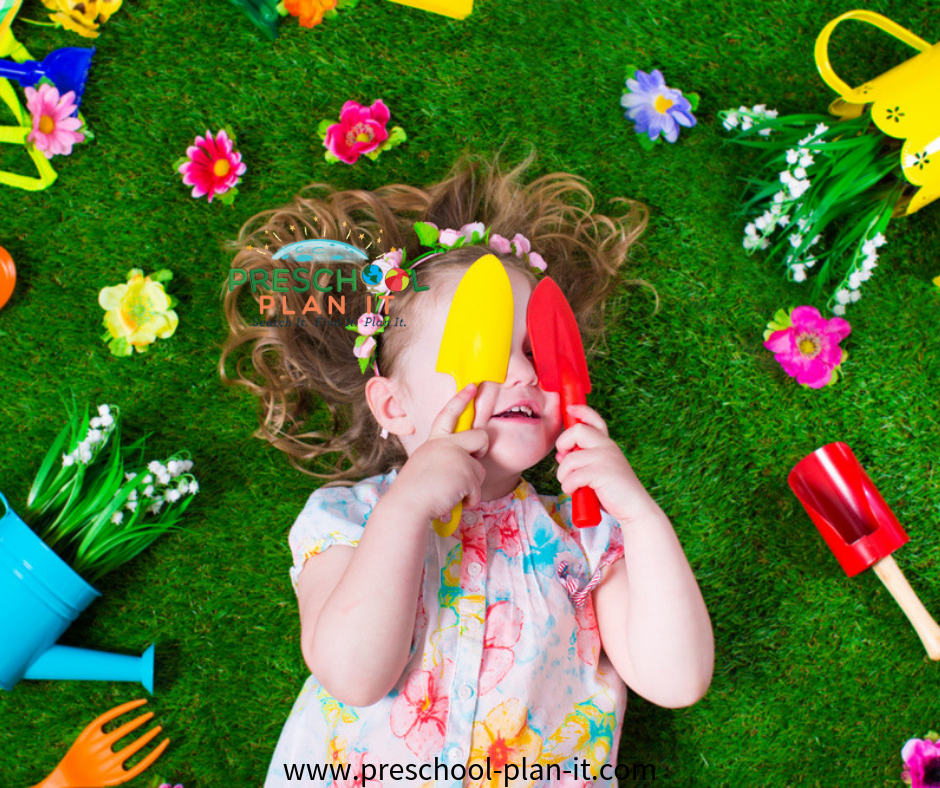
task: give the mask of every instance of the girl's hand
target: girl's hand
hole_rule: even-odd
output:
[[[606,424],[598,413],[586,405],[569,405],[567,413],[581,422],[564,431],[556,441],[558,468],[558,478],[564,492],[570,494],[582,487],[590,487],[595,491],[603,508],[621,524],[637,521],[658,508],[638,479],[619,446],[609,437]]]
[[[467,506],[474,506],[481,501],[481,486],[485,477],[485,469],[479,461],[488,451],[488,433],[482,429],[474,429],[453,433],[460,415],[475,396],[478,387],[471,383],[449,400],[433,422],[427,441],[411,454],[389,492],[407,491],[408,505],[423,513],[429,521],[448,515],[456,504],[462,500]]]

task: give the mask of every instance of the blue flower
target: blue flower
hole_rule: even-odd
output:
[[[633,79],[626,79],[627,92],[621,97],[621,105],[626,108],[625,117],[635,122],[635,132],[641,134],[646,133],[651,141],[656,141],[661,133],[668,143],[675,143],[679,134],[679,126],[692,127],[696,125],[696,120],[691,111],[692,106],[689,100],[679,90],[668,87],[661,72],[657,69],[648,74],[637,68]]]

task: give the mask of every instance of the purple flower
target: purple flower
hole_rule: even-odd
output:
[[[667,87],[662,73],[657,69],[648,74],[639,69],[634,74],[635,78],[626,80],[627,92],[621,97],[621,105],[626,108],[625,117],[635,122],[635,132],[639,134],[646,133],[653,142],[662,134],[667,142],[674,143],[679,136],[679,126],[692,127],[696,125],[696,120],[691,111],[691,103],[683,95],[681,91]]]

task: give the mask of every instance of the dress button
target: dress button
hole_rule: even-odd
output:
[[[479,520],[479,513],[472,511],[470,511],[465,514],[463,519],[470,524],[476,524]]]
[[[464,700],[468,699],[473,696],[473,691],[472,687],[468,684],[463,684],[459,689],[458,693],[460,698]]]
[[[476,577],[481,573],[482,569],[482,565],[478,562],[473,562],[469,564],[468,570],[470,575]]]
[[[474,617],[469,619],[468,625],[469,631],[476,633],[480,631],[481,627],[481,623],[479,619]]]
[[[463,750],[459,747],[454,747],[450,752],[450,760],[455,763],[463,760],[464,755]]]

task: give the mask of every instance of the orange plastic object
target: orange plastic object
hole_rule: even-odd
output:
[[[163,741],[139,763],[130,769],[124,769],[124,763],[158,735],[162,729],[159,725],[116,753],[111,749],[115,743],[154,717],[152,712],[145,713],[108,733],[103,730],[104,725],[129,711],[146,703],[146,699],[139,699],[114,708],[97,718],[83,730],[54,771],[34,788],[102,788],[121,784],[137,776],[151,766],[168,746],[169,738]]]
[[[12,295],[15,287],[16,277],[16,269],[12,258],[8,252],[2,247],[0,247],[0,309],[4,306]]]

